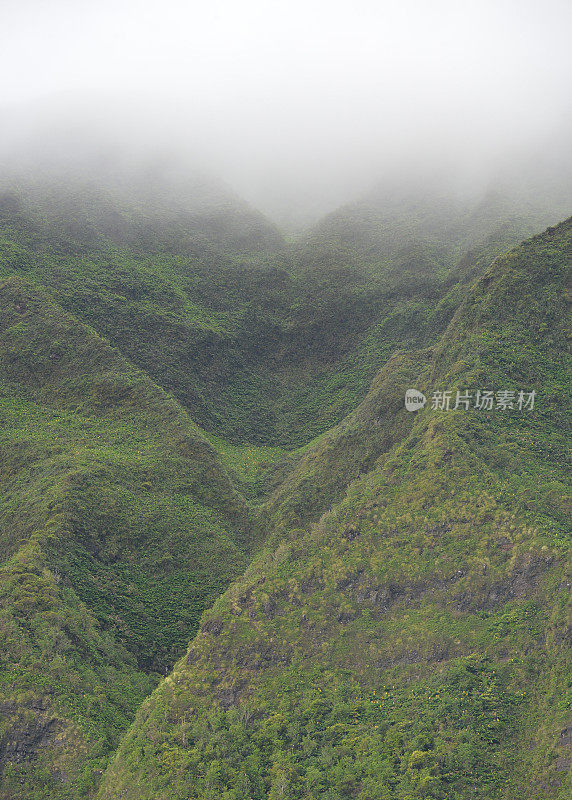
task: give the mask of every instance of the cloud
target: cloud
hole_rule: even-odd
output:
[[[495,0],[410,0],[406,3],[326,0],[272,2],[257,0],[161,0],[82,0],[3,0],[0,16],[0,102],[5,140],[19,141],[47,128],[71,138],[102,136],[131,148],[178,151],[217,172],[256,202],[278,207],[295,201],[324,208],[360,190],[396,161],[411,164],[446,159],[474,171],[506,154],[525,153],[546,140],[571,118],[572,50],[569,46],[572,7],[565,1]]]

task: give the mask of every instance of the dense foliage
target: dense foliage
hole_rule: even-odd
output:
[[[537,407],[531,411],[437,411],[428,407],[346,488],[315,523],[299,518],[299,527],[290,529],[283,502],[270,509],[267,524],[276,526],[266,545],[244,574],[203,618],[201,630],[184,659],[141,708],[104,780],[100,798],[253,798],[409,800],[433,797],[479,800],[569,797],[569,760],[558,736],[570,726],[570,627],[565,614],[571,587],[566,581],[568,546],[565,486],[566,434],[565,282],[572,255],[571,221],[526,243],[493,264],[467,297],[429,360],[420,361],[415,384],[429,396],[433,389],[478,387],[537,390]],[[331,447],[350,435],[355,419],[334,432]],[[380,405],[388,394],[383,380],[378,387]],[[334,461],[340,461],[351,448],[340,447]]]
[[[0,521],[2,564],[0,575],[0,624],[3,635],[0,678],[5,756],[11,764],[5,768],[0,797],[60,797],[61,780],[48,780],[43,755],[74,783],[87,755],[86,780],[88,785],[148,690],[181,653],[196,629],[201,613],[244,566],[248,515],[243,499],[235,492],[214,451],[180,407],[96,334],[18,277],[0,283],[0,480]],[[61,759],[54,743],[68,741]],[[39,761],[31,775],[29,762]]]
[[[392,352],[432,345],[443,332],[475,276],[498,254],[554,220],[555,208],[533,208],[513,197],[502,202],[494,192],[478,204],[458,200],[450,193],[374,198],[333,215],[287,250],[270,224],[265,228],[258,215],[224,197],[198,214],[171,210],[168,203],[144,205],[139,197],[115,197],[82,182],[70,198],[70,187],[47,191],[43,184],[0,196],[0,275],[18,273],[48,290],[62,307],[89,324],[187,408],[195,423],[235,444],[301,446],[335,425],[361,401],[372,379]],[[236,227],[243,232],[241,239],[232,234]]]
[[[169,186],[160,181],[134,186],[130,188],[23,180],[0,197],[0,726],[0,799],[7,800],[79,800],[89,797],[180,800],[308,800],[449,798],[459,800],[522,800],[568,797],[566,728],[571,726],[566,563],[564,277],[570,259],[570,221],[529,241],[487,267],[493,257],[541,226],[557,212],[490,195],[477,207],[450,195],[374,197],[336,213],[290,246],[262,216],[218,188]],[[531,413],[405,412],[402,395],[411,385],[423,390],[477,388],[538,390],[537,406]]]

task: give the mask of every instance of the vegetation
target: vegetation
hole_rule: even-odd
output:
[[[0,285],[0,421],[1,483],[0,523],[3,566],[0,575],[0,614],[3,637],[1,688],[6,748],[20,740],[5,772],[0,797],[75,797],[76,780],[87,788],[145,694],[184,649],[196,628],[201,613],[244,567],[248,513],[211,448],[179,406],[99,337],[21,279],[11,278]],[[74,789],[61,789],[45,776],[56,771],[74,781]],[[69,740],[62,762],[52,741]],[[35,779],[28,768],[43,753]],[[40,722],[33,719],[40,708]]]
[[[572,251],[571,220],[489,262],[547,220],[548,210],[492,195],[476,207],[447,195],[372,197],[325,219],[307,238],[287,247],[274,227],[240,201],[209,185],[187,187],[149,180],[127,192],[121,179],[104,190],[84,180],[61,184],[24,179],[0,198],[0,574],[0,800],[244,800],[344,800],[549,800],[563,800],[570,792],[568,733],[571,727],[567,561],[566,434],[565,279]],[[533,411],[432,411],[433,390],[537,390]],[[414,385],[430,399],[424,410],[413,415],[403,408],[404,391]]]
[[[478,205],[458,202],[449,194],[430,193],[420,201],[417,194],[373,198],[329,217],[308,237],[287,250],[269,223],[265,229],[258,215],[224,197],[198,214],[178,209],[168,184],[143,203],[140,196],[97,192],[83,181],[72,191],[33,184],[0,197],[0,275],[17,273],[49,291],[62,307],[97,330],[187,409],[196,424],[232,443],[297,448],[333,427],[359,404],[383,363],[397,350],[421,348],[437,342],[476,275],[481,274],[493,257],[554,220],[555,208],[532,208],[516,198],[502,200],[494,193]],[[247,243],[230,235],[237,226],[236,217]]]
[[[416,384],[420,389],[481,387],[537,389],[539,405],[531,412],[435,411],[428,407],[400,432],[402,437],[341,492],[315,524],[300,518],[296,529],[284,524],[283,506],[268,507],[276,528],[245,573],[204,615],[200,632],[174,671],[142,706],[105,777],[99,798],[336,798],[458,798],[479,800],[569,797],[568,762],[559,745],[559,735],[570,724],[570,653],[566,609],[571,590],[566,582],[567,550],[565,490],[564,328],[565,282],[572,252],[572,220],[520,246],[492,266],[470,292],[431,357],[419,364]],[[334,432],[331,447],[350,433],[354,419]],[[338,464],[348,450],[342,446],[333,461]],[[387,396],[381,381],[379,401]]]

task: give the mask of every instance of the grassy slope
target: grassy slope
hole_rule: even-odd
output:
[[[264,302],[276,272],[278,284],[282,281],[280,270],[266,268],[265,241],[274,255],[282,244],[269,224],[265,230],[259,217],[231,204],[204,211],[197,221],[186,213],[174,220],[153,207],[145,213],[128,205],[122,216],[106,198],[92,198],[84,186],[81,192],[57,195],[56,212],[47,215],[43,204],[31,203],[25,191],[7,193],[0,201],[0,275],[19,274],[48,289],[63,307],[90,324],[187,406],[194,418],[217,428],[228,404],[238,400],[220,396],[221,388],[238,372],[237,364],[245,367],[241,380],[248,390],[253,365],[244,365],[236,339],[257,337],[251,320],[244,315],[251,302],[247,288],[254,279],[257,301]],[[249,248],[227,232],[227,227],[241,233]]]
[[[335,425],[361,401],[378,369],[396,349],[425,347],[438,340],[475,275],[481,273],[490,259],[536,229],[541,215],[523,205],[519,214],[495,198],[469,210],[446,197],[369,202],[331,216],[305,240],[287,252],[270,224],[239,204],[229,202],[198,212],[170,211],[168,188],[148,207],[122,198],[101,196],[90,186],[35,194],[25,186],[0,200],[0,275],[19,274],[48,289],[62,306],[103,335],[188,409],[193,419],[214,434],[236,444],[290,447],[303,445]]]
[[[105,341],[24,280],[13,277],[0,283],[0,627],[4,644],[0,656],[0,706],[2,713],[0,744],[0,798],[78,798],[87,792],[141,700],[184,648],[197,626],[200,614],[244,567],[248,525],[248,509],[231,484],[214,451],[179,405]]]
[[[570,196],[559,201],[532,193],[517,194],[492,191],[478,202],[463,200],[439,186],[415,187],[380,192],[330,214],[295,248],[294,257],[299,297],[289,325],[284,364],[285,383],[274,402],[281,437],[289,430],[310,432],[314,436],[334,426],[362,400],[373,377],[394,351],[427,347],[437,342],[475,278],[482,274],[492,259],[570,212]]]
[[[566,729],[572,727],[570,696],[570,584],[567,580],[566,428],[565,283],[572,257],[571,219],[498,259],[469,293],[428,362],[424,359],[414,382],[420,390],[479,388],[538,390],[534,412],[437,412],[427,408],[402,428],[401,439],[343,490],[332,469],[330,509],[314,524],[304,508],[294,529],[287,496],[269,508],[267,524],[275,533],[245,573],[205,615],[187,655],[144,705],[105,777],[99,798],[226,800],[276,798],[387,800],[524,800],[568,799],[571,787]],[[301,460],[292,495],[321,468],[311,457]],[[381,380],[376,401],[384,408],[391,390]],[[347,456],[351,474],[362,459],[350,445]],[[343,425],[328,446],[349,435]]]

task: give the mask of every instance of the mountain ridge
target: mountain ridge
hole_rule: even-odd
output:
[[[104,236],[98,243],[30,216],[14,196],[4,196],[0,228],[0,515],[3,555],[0,623],[7,639],[1,667],[0,797],[70,800],[95,796],[108,760],[123,740],[102,785],[100,797],[243,798],[314,797],[407,800],[454,791],[461,800],[521,800],[522,794],[504,794],[497,775],[511,775],[511,747],[529,746],[532,716],[542,733],[526,761],[537,793],[566,791],[554,738],[558,723],[566,730],[565,706],[548,707],[530,676],[541,663],[559,698],[565,678],[564,559],[566,508],[562,493],[564,454],[563,268],[570,257],[570,219],[489,262],[520,234],[509,218],[485,229],[466,251],[452,246],[446,259],[407,237],[370,285],[371,265],[333,259],[327,271],[280,246],[271,258],[217,247],[185,255],[162,253],[120,247]],[[412,414],[403,408],[404,390],[460,389],[460,379],[499,390],[539,388],[535,421],[513,417]],[[464,730],[453,722],[460,684],[475,698]],[[424,696],[432,686],[448,696],[449,711]],[[546,721],[519,694],[528,686]],[[483,782],[480,790],[462,782],[463,770]],[[149,698],[152,688],[179,657],[175,670]],[[383,685],[383,717],[372,694]],[[447,487],[450,468],[457,498]]]
[[[99,795],[103,798],[361,797],[562,798],[568,795],[570,777],[560,743],[570,722],[564,702],[548,706],[552,694],[565,698],[570,635],[565,616],[570,594],[567,572],[564,499],[559,499],[564,463],[554,462],[555,448],[566,449],[561,414],[549,421],[555,400],[561,397],[564,283],[572,255],[572,219],[500,257],[476,285],[455,316],[437,350],[434,369],[417,386],[423,390],[437,378],[451,380],[451,389],[477,379],[517,381],[537,368],[531,357],[544,360],[542,379],[550,377],[540,417],[423,411],[401,443],[349,487],[348,494],[313,526],[284,532],[284,539],[271,541],[243,575],[203,618],[200,633],[174,671],[143,706],[108,771]],[[523,354],[498,338],[510,319],[511,332],[529,346]],[[546,440],[529,436],[552,424]],[[491,336],[483,320],[494,323]]]
[[[0,601],[4,646],[1,663],[3,725],[0,796],[13,797],[15,793],[66,796],[67,784],[86,792],[118,734],[175,654],[183,649],[202,610],[244,566],[249,524],[245,500],[235,491],[217,455],[179,405],[106,342],[27,282],[13,277],[0,283],[0,394],[2,503],[0,507],[2,558]]]

